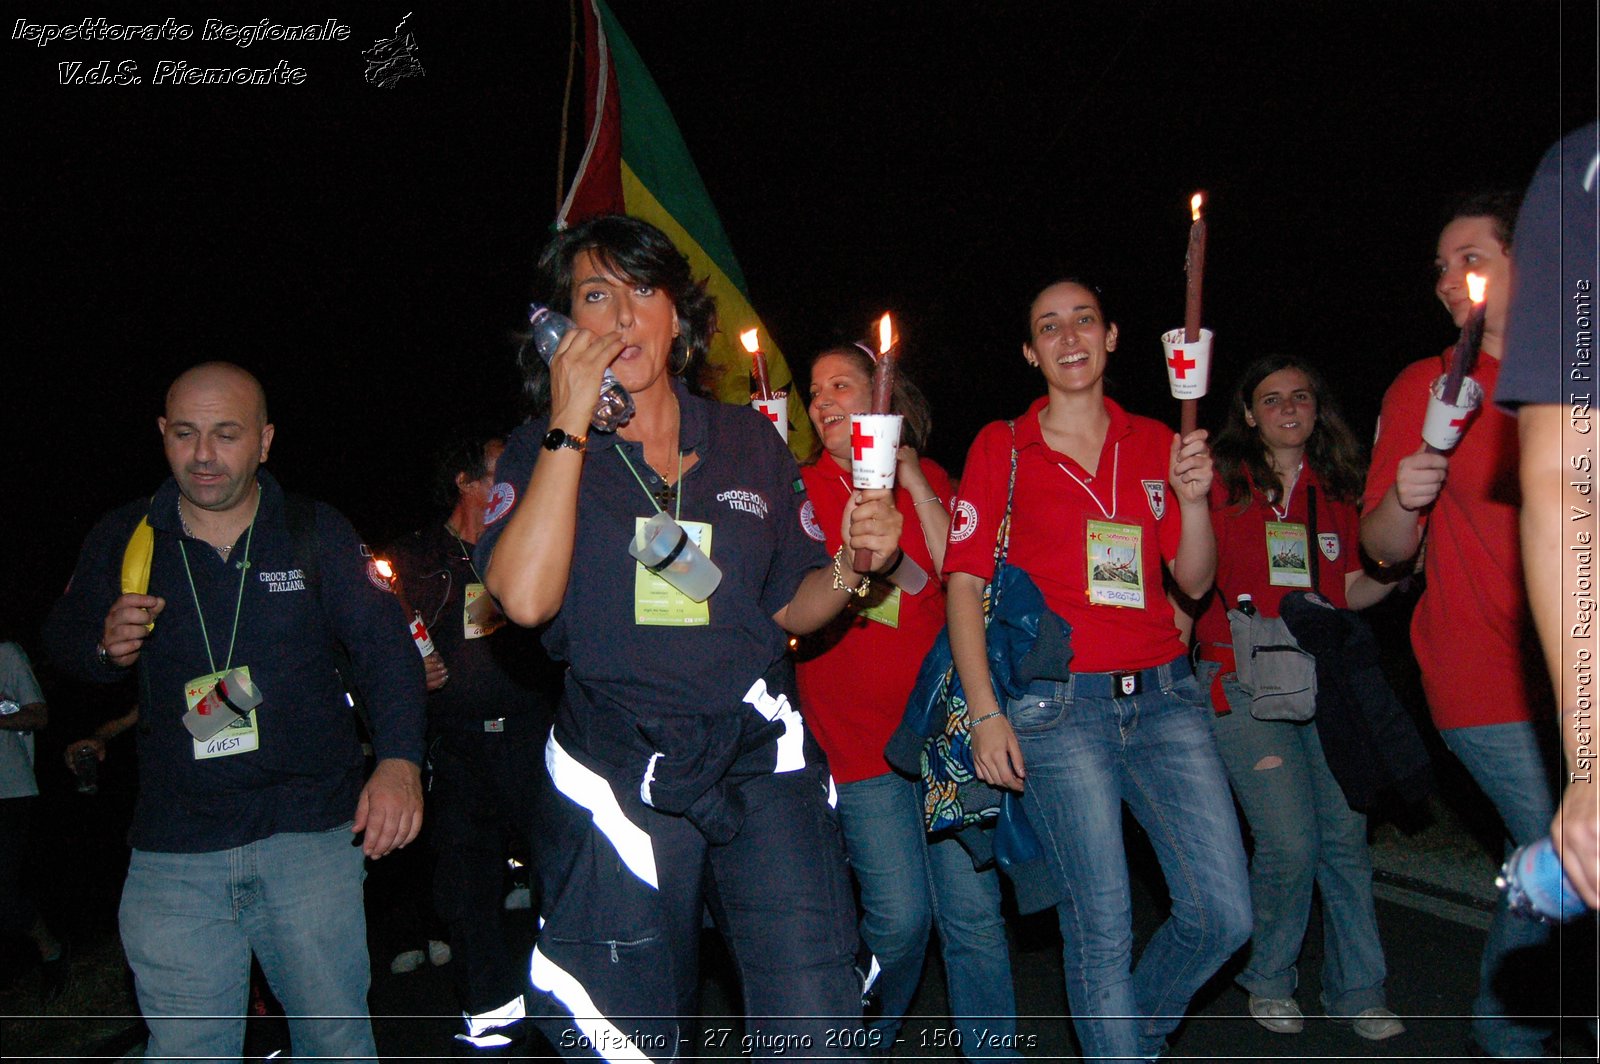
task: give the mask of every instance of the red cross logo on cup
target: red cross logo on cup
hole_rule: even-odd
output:
[[[1197,364],[1193,359],[1187,358],[1182,348],[1174,348],[1171,355],[1166,363],[1173,369],[1174,375],[1178,380],[1185,380],[1189,369],[1196,368]]]
[[[859,424],[852,424],[851,444],[853,449],[853,458],[858,461],[862,459],[866,450],[872,447],[874,443],[874,437],[863,433]]]

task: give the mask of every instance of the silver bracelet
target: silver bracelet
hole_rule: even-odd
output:
[[[940,501],[937,496],[934,496],[926,499],[914,502],[914,507],[924,505],[930,503],[936,503]]]
[[[977,725],[994,717],[1002,715],[1003,710],[997,709],[975,719],[966,721],[966,725],[969,731]]]

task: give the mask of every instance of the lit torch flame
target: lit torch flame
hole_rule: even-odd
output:
[[[1197,222],[1201,219],[1201,210],[1204,203],[1204,196],[1202,192],[1195,192],[1190,199],[1191,213],[1192,221]]]
[[[1470,299],[1474,305],[1484,303],[1488,277],[1470,272],[1467,276],[1467,282]]]
[[[881,318],[878,326],[880,354],[886,353],[893,344],[893,329],[891,315],[886,312]]]
[[[758,330],[753,328],[740,333],[740,340],[747,351],[752,354],[757,353],[759,349],[758,344]]]
[[[374,565],[380,575],[387,581],[392,581],[395,575],[392,566],[388,560],[380,558],[374,560]]]

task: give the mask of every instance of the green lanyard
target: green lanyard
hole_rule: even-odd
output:
[[[450,532],[462,553],[463,560],[467,562],[475,577],[477,582],[481,584],[484,583],[482,576],[479,574],[471,555],[460,536],[446,525],[446,530]]]
[[[242,596],[250,564],[249,560],[255,520],[253,515],[247,534],[243,559],[238,563],[241,571],[227,658],[223,671],[230,669],[242,604]],[[211,673],[217,672],[200,601],[195,587],[184,540],[180,539],[179,545],[207,652]]]
[[[618,445],[615,449],[645,493],[658,513],[664,512],[636,469],[628,458],[622,447]],[[680,449],[678,456],[678,464],[677,477],[674,485],[675,489],[675,507],[674,520],[681,520],[683,454]]]

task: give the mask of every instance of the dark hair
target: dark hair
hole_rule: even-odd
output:
[[[1447,206],[1440,229],[1461,218],[1486,217],[1492,220],[1494,234],[1507,251],[1512,247],[1516,219],[1520,206],[1522,193],[1512,189],[1490,189],[1474,191],[1456,196]]]
[[[494,433],[464,431],[457,434],[435,453],[433,460],[433,475],[432,494],[435,505],[453,509],[461,493],[455,479],[464,474],[469,481],[476,481],[487,475],[486,449],[491,442],[504,442],[504,437]]]
[[[1296,369],[1305,375],[1317,404],[1316,424],[1306,443],[1305,458],[1333,499],[1354,504],[1363,490],[1365,462],[1361,446],[1340,413],[1335,399],[1321,373],[1309,363],[1294,356],[1272,355],[1258,359],[1244,370],[1234,390],[1223,427],[1212,444],[1212,454],[1230,505],[1241,505],[1249,501],[1252,485],[1276,503],[1282,487],[1257,430],[1244,420],[1255,391],[1266,377],[1285,369]]]
[[[623,215],[607,215],[587,219],[555,234],[543,250],[536,265],[534,298],[570,316],[574,262],[579,253],[589,251],[603,268],[627,280],[651,285],[671,296],[678,316],[679,334],[673,342],[668,365],[698,394],[703,392],[701,377],[705,356],[716,327],[716,300],[707,293],[705,280],[694,281],[689,262],[664,233],[646,221]],[[548,367],[526,337],[516,358],[524,376],[524,391],[536,415],[548,412],[550,400]]]
[[[1072,273],[1052,280],[1035,288],[1028,301],[1028,310],[1029,316],[1025,323],[1025,339],[1031,343],[1033,339],[1031,311],[1034,304],[1042,293],[1053,287],[1064,284],[1073,284],[1089,290],[1095,297],[1102,320],[1108,327],[1116,322],[1108,309],[1109,305],[1105,293],[1100,285],[1080,274]]]
[[[924,394],[905,371],[903,363],[897,363],[890,412],[903,415],[901,443],[923,454],[932,430],[931,408]],[[851,343],[830,347],[821,351],[812,359],[811,370],[814,371],[817,360],[826,356],[843,356],[871,382],[876,363],[870,347],[864,344]],[[823,452],[819,436],[814,450],[806,459],[804,464],[811,464],[817,461]],[[809,406],[809,379],[806,392]]]

